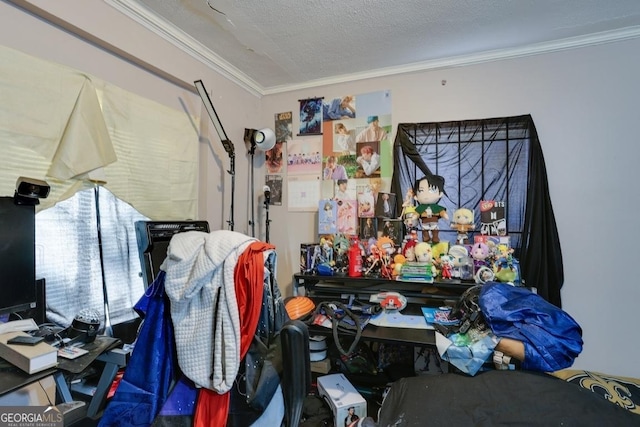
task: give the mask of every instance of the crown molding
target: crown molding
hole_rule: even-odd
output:
[[[479,64],[496,61],[549,53],[625,40],[632,39],[640,37],[640,26],[635,26],[622,29],[592,34],[587,36],[577,37],[536,44],[518,48],[489,51],[480,53],[420,62],[401,66],[378,69],[365,72],[341,75],[328,78],[304,82],[299,84],[269,87],[263,90],[263,95],[275,94],[289,91],[312,88],[360,80],[424,71],[428,71]]]
[[[268,95],[335,84],[422,71],[426,71],[465,66],[561,51],[636,38],[640,37],[640,26],[629,27],[617,30],[608,31],[536,44],[517,48],[496,50],[479,53],[419,62],[396,67],[390,67],[363,72],[334,76],[329,78],[313,80],[296,84],[268,87],[264,87],[200,43],[167,21],[132,0],[105,0],[105,2],[171,43],[191,56],[256,96]]]
[[[154,33],[168,41],[192,57],[256,96],[262,96],[265,89],[248,76],[200,43],[164,19],[132,0],[105,0],[105,2]]]

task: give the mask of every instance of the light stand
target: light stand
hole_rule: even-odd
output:
[[[245,128],[244,136],[244,140],[248,147],[249,153],[251,157],[250,180],[251,213],[251,218],[249,222],[252,232],[252,237],[255,237],[255,207],[254,158],[256,149],[266,152],[275,146],[275,134],[271,129],[267,128],[259,130]]]
[[[249,221],[249,225],[251,226],[251,236],[255,238],[255,215],[254,192],[254,160],[256,148],[257,145],[254,136],[257,131],[253,129],[245,129],[244,136],[244,140],[248,147],[250,158],[250,185],[251,213]]]
[[[266,185],[263,187],[264,197],[264,205],[266,213],[266,219],[265,228],[266,232],[265,239],[266,243],[270,243],[269,236],[270,225],[271,219],[270,221],[269,216],[270,194],[271,196],[270,187]]]
[[[105,277],[104,258],[103,243],[102,241],[100,213],[99,192],[100,185],[105,183],[103,182],[94,182],[95,184],[94,190],[96,213],[97,229],[97,233],[102,281],[103,294],[105,317],[105,322],[104,335],[106,336],[113,337],[113,332],[110,317],[110,312],[108,298],[108,294]]]
[[[229,156],[230,160],[230,168],[227,172],[231,175],[231,193],[230,214],[230,218],[227,222],[231,231],[234,231],[234,206],[235,184],[235,155],[233,143],[229,140],[217,114],[210,98],[203,84],[202,80],[196,80],[194,84],[201,98],[225,150]]]

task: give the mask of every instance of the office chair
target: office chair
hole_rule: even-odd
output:
[[[303,405],[305,398],[310,391],[311,383],[310,351],[309,346],[309,334],[308,327],[301,320],[290,320],[286,322],[281,331],[281,337],[283,364],[282,388],[285,406],[285,427],[297,427],[301,418]]]

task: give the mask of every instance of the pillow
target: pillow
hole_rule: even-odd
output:
[[[552,375],[591,391],[605,399],[632,412],[640,415],[640,379],[627,377],[615,376],[589,371],[569,369],[564,369],[551,373]]]

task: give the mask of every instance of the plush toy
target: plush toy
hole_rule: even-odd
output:
[[[480,242],[476,242],[472,247],[470,252],[473,259],[474,267],[474,274],[476,274],[481,267],[487,267],[487,261],[486,261],[490,254],[489,248],[487,244]]]
[[[430,264],[432,261],[432,251],[431,247],[428,243],[424,242],[420,242],[415,245],[414,251],[416,262]]]
[[[415,249],[417,243],[419,243],[412,239],[408,240],[407,240],[403,248],[402,254],[408,262],[415,262],[416,260]]]
[[[456,242],[459,244],[469,244],[469,231],[473,231],[475,227],[474,220],[474,214],[472,210],[465,208],[460,208],[453,212],[453,218],[451,224],[450,223],[451,228],[457,231],[457,237]]]
[[[393,259],[392,270],[392,274],[394,278],[400,275],[401,274],[401,270],[403,265],[406,264],[407,260],[404,255],[400,254],[396,254]]]
[[[418,204],[416,210],[419,215],[422,223],[423,242],[428,242],[439,243],[439,227],[438,222],[440,219],[449,220],[448,215],[445,207],[438,204],[444,192],[444,177],[434,174],[420,178],[414,183],[414,197]]]

